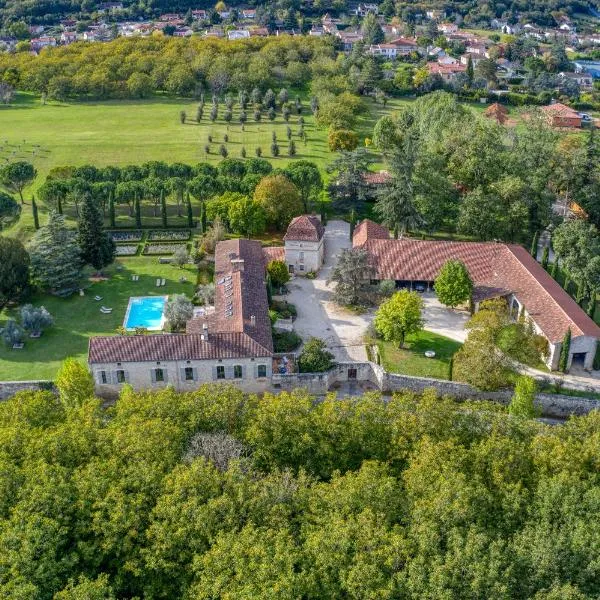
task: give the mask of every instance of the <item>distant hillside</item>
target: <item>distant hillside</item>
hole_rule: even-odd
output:
[[[555,25],[557,15],[562,14],[574,17],[578,15],[592,15],[595,10],[600,9],[600,0],[489,0],[485,3],[478,0],[433,0],[421,2],[381,0],[382,10],[388,16],[393,16],[394,10],[398,16],[408,19],[432,9],[445,10],[447,14],[459,14],[468,24],[485,26],[493,18],[515,18],[520,15],[527,20],[543,25]],[[82,19],[93,17],[101,2],[96,0],[0,0],[0,27],[6,27],[9,23],[21,20],[27,23],[52,24],[67,16]],[[315,16],[328,12],[338,13],[349,12],[357,2],[346,0],[326,0],[318,3],[318,9],[313,2],[302,0],[276,0],[272,1],[250,0],[233,0],[225,3],[232,6],[262,6],[266,9],[276,11],[292,10]],[[208,0],[122,0],[126,16],[132,18],[151,18],[165,12],[184,12],[197,8],[212,8],[216,2]]]

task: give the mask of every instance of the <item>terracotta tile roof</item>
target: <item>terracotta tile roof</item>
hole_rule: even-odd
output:
[[[321,240],[324,234],[324,229],[320,221],[316,216],[308,215],[301,215],[293,219],[287,229],[284,239],[286,241],[317,241]]]
[[[461,72],[465,72],[467,68],[466,65],[458,64],[442,64],[435,62],[428,62],[427,67],[430,74],[452,74]]]
[[[263,247],[263,254],[264,260],[266,265],[273,261],[280,261],[285,262],[285,248],[282,246],[272,247]]]
[[[569,107],[561,103],[556,103],[550,105],[544,106],[540,109],[545,113],[562,117],[573,118],[580,118],[580,115],[576,111]]]
[[[353,245],[363,247],[369,251],[375,272],[373,278],[412,281],[434,281],[444,263],[451,258],[462,261],[468,269],[480,299],[513,293],[551,343],[560,342],[569,326],[574,337],[584,335],[600,338],[600,329],[562,288],[523,247],[512,244],[416,240],[408,238],[397,240],[390,239],[386,229],[366,219],[355,229]]]
[[[417,47],[417,44],[415,40],[413,40],[406,38],[401,37],[390,41],[389,44],[395,46],[406,46]]]
[[[95,337],[90,339],[89,362],[134,362],[138,361],[231,358],[267,356],[273,353],[271,325],[268,313],[268,302],[265,284],[265,265],[262,247],[258,241],[237,239],[218,242],[215,252],[215,313],[207,319],[201,317],[190,321],[186,328],[186,334],[164,335]],[[204,323],[208,324],[208,340],[201,340]]]
[[[363,179],[367,184],[372,185],[379,185],[388,183],[393,179],[390,173],[386,171],[381,171],[376,173],[366,171],[368,172],[363,173]]]
[[[369,239],[389,239],[389,233],[388,229],[368,219],[365,219],[358,224],[355,229],[353,235],[353,246],[361,246]]]
[[[231,358],[260,357],[268,356],[272,354],[245,333],[209,333],[208,341],[202,339],[201,334],[175,334],[153,335],[123,336],[102,336],[90,338],[88,359],[90,363],[141,362],[176,360],[201,360]]]

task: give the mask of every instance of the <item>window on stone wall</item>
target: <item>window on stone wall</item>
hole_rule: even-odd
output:
[[[194,378],[193,368],[191,367],[186,367],[185,370],[185,380],[188,381],[192,381]]]
[[[217,366],[216,369],[217,379],[225,379],[225,367],[223,366]]]
[[[100,371],[99,374],[100,383],[102,384],[106,384],[108,383],[108,379],[106,371]]]
[[[164,377],[164,372],[162,368],[158,368],[156,369],[155,370],[155,381],[158,382],[164,382],[165,378]]]
[[[266,365],[258,365],[257,371],[257,375],[259,378],[263,378],[267,376],[267,369]]]
[[[234,368],[234,378],[239,379],[243,378],[242,377],[243,370],[241,365],[235,365]]]
[[[119,383],[124,383],[125,381],[125,371],[123,370],[118,370],[116,371],[117,381]]]

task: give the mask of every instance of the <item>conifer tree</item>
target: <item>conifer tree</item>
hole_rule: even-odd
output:
[[[140,230],[142,226],[141,211],[141,209],[140,202],[136,191],[134,202],[135,219],[136,223],[136,227]]]
[[[161,210],[162,226],[166,229],[168,225],[167,214],[166,202],[163,189],[162,191],[161,189],[160,201],[161,205]]]
[[[109,196],[109,213],[110,225],[113,229],[116,225],[115,224],[116,219],[115,218],[115,216],[114,193],[113,195],[112,191]]]
[[[562,341],[560,354],[559,359],[559,371],[564,373],[567,371],[569,354],[571,342],[571,331],[569,327]]]
[[[34,222],[34,226],[36,231],[40,229],[38,212],[37,203],[36,205],[35,197],[32,197],[32,213]]]
[[[194,228],[193,214],[191,202],[189,192],[188,192],[186,197],[187,217],[188,221],[188,225],[190,228]]]
[[[115,245],[112,239],[104,230],[102,212],[90,194],[86,194],[83,199],[78,226],[78,241],[81,251],[81,256],[84,262],[93,266],[95,269],[100,270],[113,262],[115,254]]]
[[[41,227],[35,234],[29,247],[32,280],[39,286],[59,295],[67,295],[78,289],[82,265],[80,248],[77,242],[77,234],[75,230],[67,228],[65,224],[64,216],[52,211],[48,223],[45,227]]]

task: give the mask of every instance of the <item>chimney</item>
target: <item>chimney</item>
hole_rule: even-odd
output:
[[[243,272],[244,270],[244,259],[240,259],[239,258],[235,259],[231,259],[232,271],[235,272]]]
[[[203,328],[202,326],[203,332],[201,336],[201,340],[206,341],[208,341],[209,338],[208,333],[208,325],[207,323],[203,323]]]
[[[256,319],[255,315],[251,315],[250,319],[250,323],[252,327],[255,327],[256,325]]]

